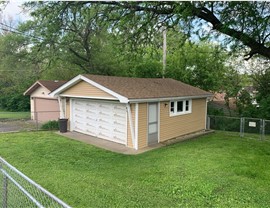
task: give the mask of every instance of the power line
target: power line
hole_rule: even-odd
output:
[[[30,37],[40,40],[44,40],[43,38],[39,37],[29,34],[24,34],[26,33],[18,30],[18,29],[4,23],[0,22],[0,26],[1,25],[5,27],[9,28],[11,29],[7,29],[2,27],[2,28],[0,29],[5,31],[14,33],[26,36],[26,37]]]

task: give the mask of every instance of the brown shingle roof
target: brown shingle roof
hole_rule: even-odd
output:
[[[24,92],[24,95],[31,95],[38,87],[43,86],[49,90],[51,92],[55,90],[59,87],[66,83],[68,81],[60,81],[44,80],[39,80],[37,81],[30,87]]]
[[[56,80],[58,81],[44,80],[39,80],[37,81],[45,87],[52,92],[53,91],[67,82],[68,81],[60,81]]]
[[[211,96],[212,94],[203,90],[173,79],[168,78],[162,79],[164,78],[140,78],[118,77],[111,76],[91,75],[87,74],[82,76],[84,76],[93,81],[129,99],[140,99],[161,98],[174,97],[197,96]]]

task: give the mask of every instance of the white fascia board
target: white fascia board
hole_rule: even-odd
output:
[[[82,98],[90,99],[101,100],[105,100],[118,101],[118,99],[116,98],[100,97],[85,96],[67,95],[69,94],[61,94],[60,97],[64,97],[75,98],[79,98],[84,99]]]
[[[49,95],[53,97],[57,96],[62,92],[67,89],[76,84],[80,81],[81,81],[81,77],[83,76],[79,75],[75,77],[60,87],[55,90],[49,94]]]
[[[179,100],[192,99],[207,98],[212,96],[210,95],[204,95],[200,96],[193,96],[177,97],[172,97],[162,98],[158,98],[142,99],[130,99],[129,102],[132,103],[150,102],[154,102],[167,101]]]
[[[24,95],[26,95],[31,89],[32,88],[39,82],[37,81],[29,87],[23,94]]]
[[[105,92],[106,92],[111,95],[117,98],[120,102],[121,103],[127,103],[129,102],[128,98],[125,97],[105,87],[93,81],[86,77],[82,76],[81,75],[81,79],[90,84],[96,87]]]

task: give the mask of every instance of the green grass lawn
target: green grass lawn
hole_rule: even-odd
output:
[[[14,112],[0,111],[0,120],[5,119],[30,119],[30,112]]]
[[[186,141],[139,155],[131,156],[114,153],[62,137],[50,132],[32,132],[26,133],[0,134],[0,155],[24,173],[73,207],[259,207],[270,207],[270,142],[241,138],[237,134],[233,135],[220,132],[204,136],[199,139]]]

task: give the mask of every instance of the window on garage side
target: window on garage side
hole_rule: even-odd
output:
[[[174,113],[174,102],[171,102],[170,105],[170,112],[173,113]]]
[[[191,113],[192,105],[192,101],[190,100],[178,100],[174,101],[171,101],[170,104],[170,116],[184,115],[185,114]]]
[[[183,110],[183,101],[179,101],[175,102],[177,103],[177,113],[179,113],[183,112],[184,108]]]

